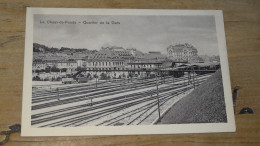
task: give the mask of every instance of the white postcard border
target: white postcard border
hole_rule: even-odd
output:
[[[149,134],[162,134],[185,133],[195,133],[218,132],[233,132],[236,130],[234,116],[229,71],[224,27],[222,10],[157,10],[125,9],[83,9],[61,8],[27,8],[26,21],[26,34],[25,43],[24,66],[23,98],[22,119],[22,129],[21,136],[72,136],[95,135],[126,135]],[[227,123],[212,123],[190,124],[170,124],[166,125],[124,126],[96,126],[74,127],[64,127],[42,128],[35,128],[31,127],[31,109],[32,87],[32,71],[33,49],[33,14],[78,15],[214,15],[215,17],[219,50],[220,50],[220,56],[222,73],[225,99],[227,116]]]

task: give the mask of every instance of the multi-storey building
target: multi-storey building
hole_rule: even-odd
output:
[[[40,70],[45,70],[46,66],[46,62],[45,62],[41,60],[34,60],[32,65],[32,69],[33,71]]]
[[[179,44],[174,46],[172,45],[170,45],[167,49],[167,55],[168,59],[170,59],[176,61],[182,61],[193,62],[197,62],[198,56],[197,52],[198,53],[197,49],[193,46],[187,43],[183,44]]]
[[[32,67],[33,71],[40,70],[44,70],[48,67],[52,68],[53,67],[60,68],[58,69],[63,69],[63,68],[67,69],[67,72],[71,72],[75,70],[77,67],[77,63],[76,61],[72,59],[66,60],[49,59],[45,59],[47,60],[37,60],[33,61],[33,63]]]
[[[104,59],[100,58],[98,59],[89,59],[84,61],[83,64],[83,68],[87,70],[123,70],[125,65],[126,65],[126,64],[125,60],[121,59]]]

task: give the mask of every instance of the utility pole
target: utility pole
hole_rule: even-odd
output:
[[[173,85],[174,83],[174,74],[173,74],[172,78],[173,77],[172,79],[173,81]]]
[[[131,74],[131,83],[132,81],[132,72]]]
[[[160,111],[160,105],[159,96],[158,83],[157,76],[156,74],[156,79],[157,93],[157,100],[158,108],[159,120],[158,120],[159,122],[161,118]]]
[[[165,72],[164,72],[163,76],[164,75],[163,77],[164,81],[165,84]]]
[[[57,88],[58,100],[59,102],[60,100],[59,89]]]
[[[191,76],[190,72],[188,70],[188,86],[190,84],[190,80]]]
[[[184,74],[183,79],[184,79],[183,83],[185,86],[185,72],[182,73]]]
[[[193,70],[193,80],[194,90],[196,86],[195,83],[195,78],[194,80],[195,76],[194,78],[195,74],[194,69]]]
[[[97,87],[97,71],[96,67],[97,65],[97,61],[95,65],[96,74],[95,79],[96,77],[96,89]]]

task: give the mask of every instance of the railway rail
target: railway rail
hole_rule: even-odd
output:
[[[109,84],[97,89],[92,88],[86,91],[75,90],[73,94],[69,94],[69,92],[74,91],[70,89],[77,89],[76,87],[72,88],[63,88],[65,94],[48,97],[49,96],[42,97],[41,98],[41,93],[37,94],[37,100],[33,99],[32,103],[32,110],[37,111],[37,114],[32,114],[31,118],[32,120],[31,124],[41,127],[71,126],[79,126],[100,119],[124,109],[136,106],[142,104],[146,105],[141,107],[130,111],[124,115],[120,115],[111,119],[106,120],[95,125],[112,125],[117,123],[121,120],[127,117],[136,115],[136,120],[131,120],[127,125],[133,124],[137,120],[141,121],[146,119],[149,114],[147,116],[148,110],[150,114],[157,110],[153,109],[157,103],[157,99],[155,95],[156,91],[155,89],[151,90],[148,88],[154,87],[156,80],[154,79],[145,79],[141,80],[137,80],[132,83],[123,83],[126,88],[122,88],[122,82],[116,82],[109,86]],[[164,86],[159,88],[160,95],[159,97],[160,101],[160,105],[162,105],[175,96],[176,96],[193,88],[192,84],[188,85],[184,82],[181,84],[173,84],[172,80],[167,80],[172,77],[166,77],[166,80]],[[58,107],[62,105],[71,104],[76,102],[83,102],[81,105],[70,105],[70,107],[62,108],[57,108],[56,110],[46,111],[49,107]],[[115,96],[108,98],[103,98],[109,95],[116,95],[122,93],[128,93],[132,91],[143,89],[141,88],[149,89],[146,91],[142,91],[125,95]],[[205,81],[209,75],[203,75],[197,76],[197,83],[198,85]],[[175,79],[175,83],[181,82],[183,80],[187,80],[188,76]],[[96,99],[100,98],[100,100],[89,103],[83,103],[85,101],[89,101],[90,98]],[[84,89],[86,88],[80,85],[79,88]],[[131,88],[131,85],[135,85],[135,88]],[[51,101],[53,100],[57,100],[58,97],[60,101]],[[42,95],[45,95],[45,91],[43,91]],[[103,91],[108,92],[102,94]],[[85,87],[91,87],[90,85]],[[76,95],[76,97],[72,96]]]

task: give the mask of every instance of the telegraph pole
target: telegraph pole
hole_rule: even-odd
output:
[[[196,86],[195,83],[195,78],[194,80],[195,76],[194,78],[195,74],[194,69],[193,70],[193,80],[194,90]]]
[[[174,74],[173,74],[172,78],[173,77],[172,79],[173,81],[173,85],[174,83]]]
[[[183,78],[184,80],[183,81],[184,86],[185,84],[185,73],[183,71],[184,75]]]
[[[156,74],[156,79],[157,93],[157,100],[158,108],[159,120],[158,120],[159,122],[161,118],[160,111],[160,105],[159,96],[158,83],[157,76]]]
[[[96,65],[97,67],[97,62],[96,62],[95,66],[96,74],[96,78],[95,76],[96,80],[96,89],[97,87],[97,72]]]
[[[57,87],[57,91],[58,97],[58,99],[60,95],[59,94],[59,89]]]

